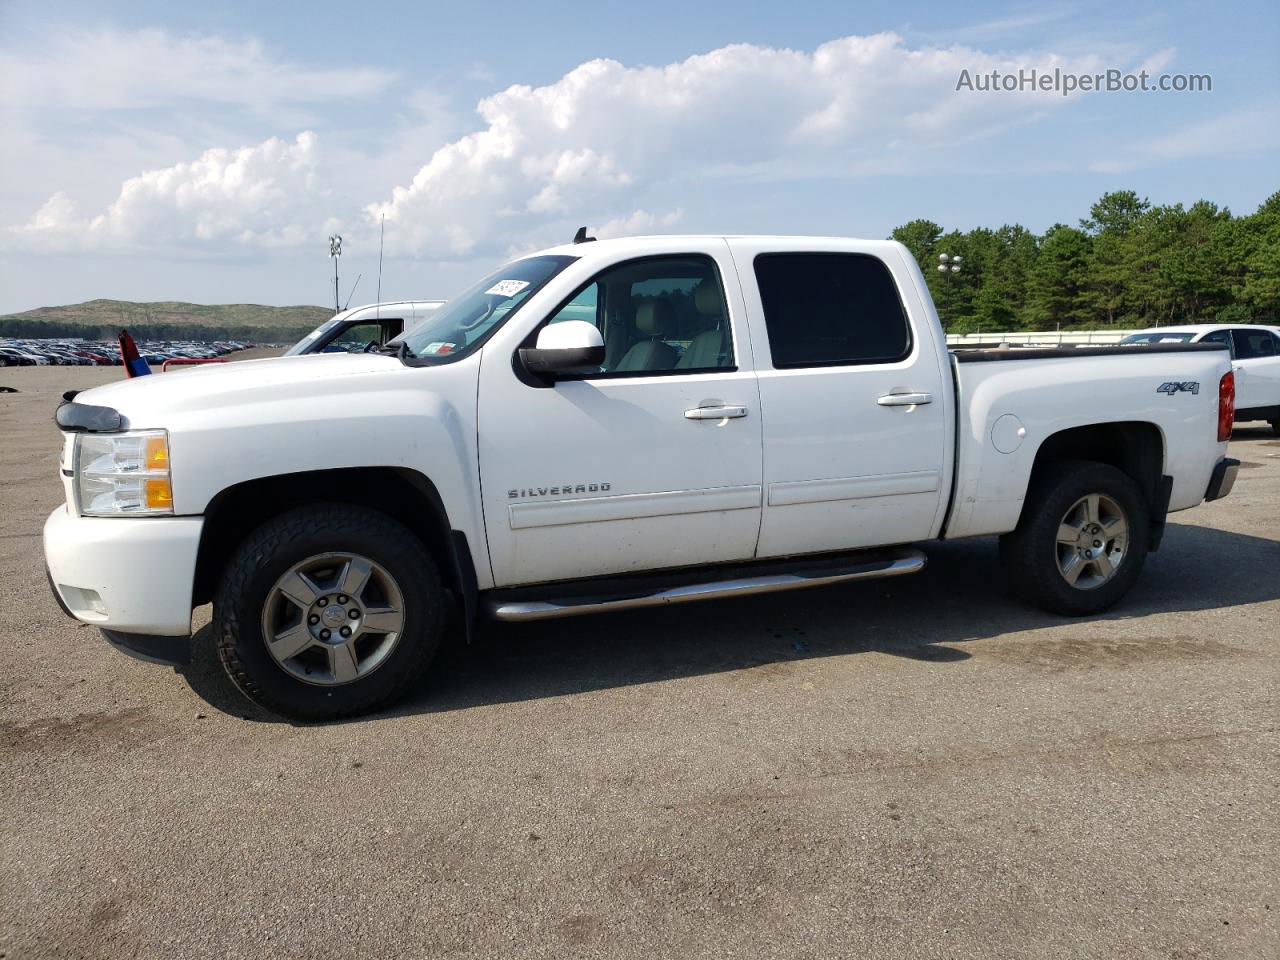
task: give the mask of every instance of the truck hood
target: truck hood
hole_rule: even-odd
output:
[[[163,427],[166,414],[198,411],[207,414],[227,407],[313,395],[342,393],[352,389],[365,377],[407,369],[395,358],[387,355],[334,353],[253,360],[195,366],[121,381],[82,391],[75,399],[80,403],[114,408],[125,416],[129,428]]]

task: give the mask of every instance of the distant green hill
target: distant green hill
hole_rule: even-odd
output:
[[[88,339],[113,338],[121,328],[128,328],[135,336],[150,339],[245,339],[263,342],[294,341],[334,314],[331,308],[304,305],[279,307],[253,304],[221,304],[207,305],[178,302],[138,302],[98,299],[78,304],[39,308],[19,313],[0,316],[0,336],[29,337],[62,337],[79,336]]]

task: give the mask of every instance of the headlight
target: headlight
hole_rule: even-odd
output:
[[[78,434],[76,440],[74,477],[79,510],[85,516],[155,515],[174,513],[167,434],[163,429],[112,434]]]

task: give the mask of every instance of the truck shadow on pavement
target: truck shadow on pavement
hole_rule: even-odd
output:
[[[1136,587],[1118,607],[1098,616],[1069,620],[1029,608],[1005,594],[994,540],[926,544],[930,564],[920,575],[744,598],[521,624],[481,623],[472,646],[447,648],[421,687],[390,711],[351,722],[577,694],[680,678],[765,668],[777,671],[796,661],[872,652],[943,665],[971,659],[963,643],[1073,624],[1086,636],[1090,624],[1138,619],[1149,615],[1223,608],[1280,599],[1280,541],[1171,522],[1161,551],[1151,556]],[[278,723],[279,719],[246,700],[221,672],[207,627],[196,634],[193,665],[181,671],[191,688],[214,708],[249,719]],[[1187,638],[1170,636],[1168,643],[1185,643]],[[1089,646],[1072,655],[1089,658]]]

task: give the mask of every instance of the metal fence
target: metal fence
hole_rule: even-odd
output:
[[[968,346],[1000,344],[1008,344],[1012,346],[1078,346],[1115,344],[1136,330],[1109,330],[1105,331],[1005,332],[996,331],[965,334],[947,334],[947,346]]]

